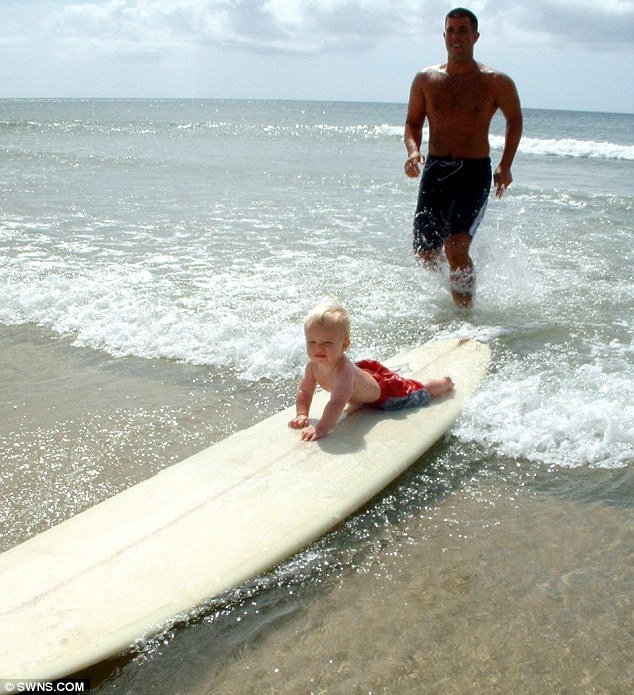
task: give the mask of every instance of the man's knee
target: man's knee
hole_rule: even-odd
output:
[[[453,269],[460,268],[471,265],[471,260],[469,254],[469,250],[471,242],[471,237],[466,233],[461,233],[447,237],[444,244],[445,253],[449,267]]]
[[[424,267],[433,270],[440,270],[441,261],[442,247],[431,250],[419,250],[414,253]]]

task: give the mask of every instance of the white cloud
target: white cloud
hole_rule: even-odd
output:
[[[313,50],[347,49],[353,44],[365,44],[389,36],[408,36],[423,31],[426,17],[437,26],[445,12],[434,0],[101,0],[90,2],[66,2],[48,18],[54,29],[67,37],[115,37],[120,41],[170,43],[177,39],[258,49],[281,50],[302,53]],[[546,35],[553,42],[564,38],[567,42],[593,44],[633,43],[634,2],[630,0],[607,0],[599,4],[594,0],[537,0],[520,4],[515,1],[499,0],[495,2],[480,2],[473,8],[481,14],[484,31],[499,30],[499,22],[510,35],[534,36],[539,43]]]
[[[598,4],[595,0],[533,0],[529,3],[518,4],[511,0],[501,0],[497,3],[487,3],[487,26],[497,27],[501,22],[509,38],[515,37],[524,46],[549,44],[556,47],[564,45],[626,50],[630,50],[634,42],[634,0],[604,0]]]
[[[37,33],[37,25],[60,45],[68,45],[77,51],[82,44],[88,51],[123,52],[128,53],[167,50],[175,46],[192,45],[233,47],[247,51],[290,53],[301,55],[331,52],[357,52],[386,39],[436,36],[441,32],[443,15],[455,4],[433,0],[68,0],[61,2],[46,0],[5,0],[3,15],[11,17],[11,11],[40,19],[33,25],[19,27],[15,22],[12,32],[0,28],[0,45],[18,41],[17,27],[27,35]],[[518,3],[514,0],[478,0],[467,4],[480,16],[482,35],[495,33],[498,38],[533,45],[555,44],[562,42],[600,47],[630,46],[634,40],[634,0],[605,0],[598,5],[595,0],[533,0],[529,3]]]
[[[69,1],[54,5],[42,0],[24,0],[23,4],[40,7],[41,26],[59,43],[71,45],[76,51],[83,43],[90,52],[99,47],[109,51],[125,50],[130,53],[136,45],[143,52],[150,46],[169,48],[177,44],[230,46],[251,51],[309,54],[331,51],[351,52],[362,46],[368,47],[382,38],[398,35],[410,35],[419,28],[427,6],[435,7],[433,0],[117,0]]]
[[[569,96],[554,85],[575,83],[578,104],[591,100],[618,110],[629,110],[632,102],[631,76],[624,69],[634,42],[634,0],[533,0],[523,3],[510,0],[335,0],[0,0],[0,95],[118,95],[190,95],[302,98],[337,98],[395,100],[405,98],[414,70],[444,58],[442,35],[444,14],[454,6],[465,4],[479,16],[481,35],[475,57],[517,77],[534,101]]]

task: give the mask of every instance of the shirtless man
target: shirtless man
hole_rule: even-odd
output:
[[[419,165],[424,164],[414,224],[414,252],[427,267],[438,268],[443,249],[448,264],[451,293],[456,304],[467,307],[472,304],[475,284],[473,265],[469,252],[471,241],[484,214],[491,186],[491,169],[489,139],[489,126],[498,108],[506,120],[505,143],[500,161],[493,174],[496,196],[500,197],[512,181],[511,166],[521,138],[523,122],[520,101],[513,81],[508,76],[473,60],[474,46],[479,37],[477,18],[468,10],[459,8],[449,12],[445,19],[444,39],[447,51],[447,63],[426,68],[416,75],[412,83],[404,134],[404,141],[408,156],[404,168],[407,175],[415,179],[420,173]],[[426,118],[429,126],[428,154],[426,160],[420,152],[423,126]]]

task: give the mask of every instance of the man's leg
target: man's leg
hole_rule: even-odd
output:
[[[450,271],[449,277],[452,297],[455,303],[461,306],[468,307],[472,305],[475,286],[475,278],[473,264],[469,254],[471,239],[468,233],[458,233],[445,238],[444,247],[445,253]]]
[[[428,251],[418,250],[415,254],[425,268],[438,272],[441,270],[443,258],[442,247],[441,247]]]

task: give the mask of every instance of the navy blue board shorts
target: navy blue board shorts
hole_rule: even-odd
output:
[[[434,251],[441,247],[447,237],[460,233],[468,233],[472,239],[484,215],[491,187],[492,171],[490,158],[476,159],[452,159],[430,156],[426,158],[422,174],[414,223],[414,234],[413,245],[415,254]]]

